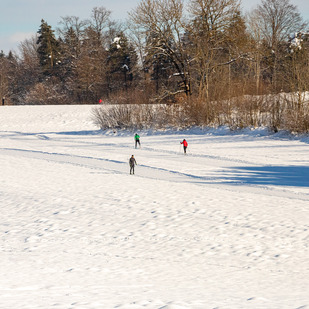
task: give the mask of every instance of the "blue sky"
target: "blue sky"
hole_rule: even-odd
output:
[[[54,30],[63,16],[77,16],[83,19],[89,18],[93,8],[103,6],[107,9],[112,11],[112,18],[118,20],[124,20],[127,16],[127,12],[136,7],[140,0],[1,0],[0,7],[1,16],[0,17],[0,49],[6,53],[10,50],[17,50],[19,42],[20,42],[36,33],[40,25],[41,19],[44,19]],[[309,20],[309,0],[290,0],[291,3],[297,6],[303,17]],[[261,1],[257,0],[242,0],[243,11],[247,11],[255,7]]]

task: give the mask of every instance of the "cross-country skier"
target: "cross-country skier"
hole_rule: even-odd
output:
[[[136,164],[137,166],[137,163],[134,157],[134,156],[133,154],[129,160],[130,170],[130,174],[131,174],[133,173],[134,175],[134,168]]]
[[[179,143],[182,144],[183,144],[184,152],[184,154],[186,154],[186,150],[188,146],[188,144],[186,140],[184,138],[182,142]]]
[[[135,141],[135,148],[137,148],[137,144],[139,144],[139,147],[141,147],[140,140],[140,136],[136,133],[134,137]]]

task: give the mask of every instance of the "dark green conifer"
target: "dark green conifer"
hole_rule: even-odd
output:
[[[55,68],[59,63],[60,59],[60,49],[59,44],[50,25],[42,19],[40,28],[38,31],[39,36],[37,41],[38,47],[37,51],[38,53],[40,64],[44,73],[44,74],[48,75],[52,74]]]
[[[109,70],[113,80],[118,80],[121,84],[121,79],[123,84],[127,90],[129,80],[132,81],[133,77],[133,70],[137,63],[137,55],[135,50],[133,46],[129,42],[126,36],[122,32],[114,40],[110,46],[108,60]]]

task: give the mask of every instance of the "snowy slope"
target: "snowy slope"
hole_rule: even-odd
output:
[[[309,308],[309,262],[308,258],[309,226],[309,146],[306,139],[291,139],[286,136],[268,135],[265,130],[247,131],[231,134],[224,129],[207,131],[191,130],[184,132],[140,132],[142,148],[134,150],[133,132],[101,132],[91,122],[91,106],[5,106],[0,108],[0,167],[1,244],[0,267],[0,308],[75,308],[173,309],[244,308]],[[129,175],[128,159],[133,153],[137,159],[136,175]],[[188,156],[183,155],[180,142],[185,137],[189,143]]]

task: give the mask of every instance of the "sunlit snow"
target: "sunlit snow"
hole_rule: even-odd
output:
[[[1,140],[0,151],[0,203],[1,207],[0,308],[28,309],[57,308],[187,309],[236,308],[307,308],[309,304],[309,212],[309,141],[306,137],[293,138],[281,133],[272,135],[265,129],[230,132],[226,129],[153,132],[149,131],[138,132],[141,137],[141,149],[134,149],[134,132],[120,131],[101,132],[91,121],[91,106],[1,106],[0,111]],[[129,174],[129,158],[133,153],[138,164],[134,176]],[[184,155],[180,142],[184,138],[189,142],[188,155]]]

